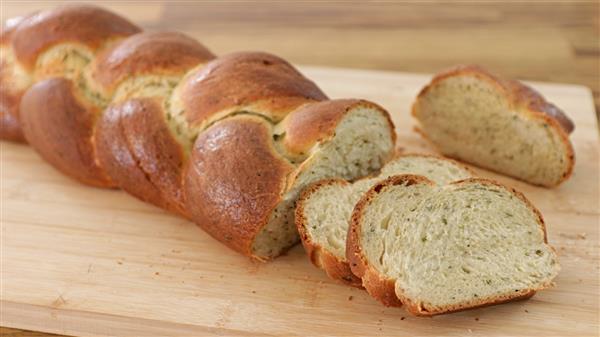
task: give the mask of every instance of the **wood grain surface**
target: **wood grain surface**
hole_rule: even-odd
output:
[[[125,15],[149,30],[179,30],[192,35],[220,54],[238,50],[266,50],[282,56],[296,64],[305,64],[432,73],[456,63],[478,63],[507,76],[525,79],[583,84],[593,90],[596,107],[600,102],[598,2],[594,1],[572,2],[541,1],[522,3],[409,3],[378,3],[360,4],[355,2],[295,3],[262,2],[242,3],[204,2],[199,3],[150,1],[138,2],[114,2],[106,1],[101,4]],[[9,17],[56,6],[60,2],[46,1],[5,1],[0,2],[0,16],[3,21]],[[366,90],[358,83],[350,94],[365,97],[381,84],[375,81]],[[0,327],[0,334],[8,336],[31,336],[33,332]],[[569,248],[583,241],[574,230],[572,234],[573,243]],[[597,174],[590,184],[598,187]],[[589,272],[598,274],[592,263]],[[599,207],[596,189],[595,210]],[[597,248],[597,236],[592,246]],[[575,284],[583,280],[571,280]],[[46,336],[36,332],[34,336]]]
[[[459,335],[488,336],[492,335],[593,336],[598,332],[599,253],[598,224],[599,147],[597,125],[590,91],[582,86],[534,83],[534,87],[570,114],[577,126],[571,137],[578,158],[573,177],[555,190],[537,187],[478,169],[480,176],[496,179],[523,192],[543,212],[547,225],[549,241],[558,251],[562,269],[556,280],[557,287],[540,293],[530,300],[427,319],[412,317],[400,308],[385,308],[364,292],[329,280],[323,272],[310,264],[301,246],[294,247],[288,254],[269,263],[256,263],[226,248],[191,223],[134,199],[121,191],[96,189],[80,185],[48,166],[29,147],[1,142],[2,182],[2,254],[1,325],[75,335],[122,336],[191,335],[341,335]],[[409,114],[410,104],[420,88],[430,79],[428,75],[343,69],[300,67],[301,71],[314,80],[333,98],[360,97],[379,102],[391,112],[398,134],[398,145],[407,152],[432,152],[431,147],[413,131],[414,122]]]

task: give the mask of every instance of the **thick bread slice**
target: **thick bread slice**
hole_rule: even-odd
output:
[[[535,292],[553,286],[552,281],[560,269],[554,249],[547,244],[545,227],[541,214],[522,194],[490,180],[473,178],[440,186],[422,176],[404,175],[391,177],[370,189],[359,202],[353,212],[348,238],[347,255],[354,273],[359,276],[370,294],[386,304],[395,304],[389,300],[394,299],[406,305],[408,311],[416,315],[428,316],[531,297]]]
[[[385,165],[378,176],[365,178],[352,183],[339,179],[324,180],[316,183],[304,190],[297,204],[295,221],[304,246],[312,263],[325,270],[331,278],[353,286],[361,287],[361,280],[352,273],[346,259],[346,240],[348,225],[353,208],[362,195],[371,187],[378,182],[390,176],[400,174],[412,174],[423,175],[439,184],[446,184],[453,181],[465,179],[474,176],[468,168],[451,160],[427,155],[412,154],[398,157]]]
[[[429,85],[420,92],[412,108],[412,113],[420,123],[419,131],[437,147],[444,155],[459,159],[534,184],[548,187],[555,186],[568,178],[572,173],[574,162],[574,152],[568,136],[575,126],[562,111],[547,101],[533,89],[517,81],[501,79],[476,66],[460,66],[435,76]]]

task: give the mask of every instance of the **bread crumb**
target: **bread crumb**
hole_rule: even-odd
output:
[[[250,291],[254,294],[257,292],[254,290]]]
[[[348,299],[348,301],[352,301],[353,300],[353,296],[349,296]]]
[[[527,313],[529,313],[529,311],[527,309],[523,310]]]
[[[159,275],[159,272],[156,272],[153,274],[158,275]]]
[[[577,237],[580,239],[585,240],[587,236],[587,234],[585,233],[581,233],[577,234]]]
[[[475,321],[479,321],[479,318],[477,317],[476,316]]]
[[[117,261],[118,264],[121,265],[124,263],[121,261]]]
[[[401,320],[405,320],[405,317],[403,316],[399,319]]]

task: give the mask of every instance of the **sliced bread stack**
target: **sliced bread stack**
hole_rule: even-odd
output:
[[[356,287],[363,287],[375,298],[387,306],[405,306],[414,315],[429,316],[530,297],[537,291],[553,285],[552,280],[558,273],[559,266],[555,252],[547,243],[544,223],[540,213],[521,193],[487,179],[473,178],[471,170],[451,160],[423,155],[408,155],[399,157],[384,166],[378,176],[365,178],[352,183],[342,180],[326,180],[313,184],[302,193],[296,209],[296,223],[304,246],[313,264],[325,270],[331,278]]]
[[[346,239],[349,221],[355,205],[367,190],[380,181],[393,175],[404,174],[415,174],[425,176],[439,184],[446,184],[456,180],[472,177],[472,172],[466,167],[451,160],[432,156],[414,154],[401,156],[393,160],[384,166],[378,176],[364,178],[353,183],[340,179],[333,179],[323,180],[305,189],[297,204],[295,220],[304,246],[313,264],[325,270],[330,277],[347,284],[360,287],[362,281],[352,273],[346,259]]]

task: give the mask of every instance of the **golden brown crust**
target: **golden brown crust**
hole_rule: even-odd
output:
[[[2,30],[0,32],[0,44],[8,44],[10,43],[15,30],[19,23],[23,21],[26,17],[16,17],[10,19],[2,26]]]
[[[20,118],[24,134],[29,143],[36,149],[41,156],[59,170],[83,183],[100,187],[110,187],[114,186],[102,168],[96,163],[93,141],[93,127],[98,112],[96,107],[85,104],[75,95],[72,82],[63,78],[53,78],[36,83],[24,95],[21,104]]]
[[[0,60],[0,139],[18,142],[26,142],[18,119],[19,113],[19,104],[24,91],[22,90],[16,90],[12,84],[11,78],[12,74],[4,56]],[[3,26],[0,35],[0,43],[5,49],[11,42],[12,36],[17,26],[25,17],[18,17],[10,20]]]
[[[553,104],[549,102],[538,92],[534,89],[516,80],[503,80],[503,84],[511,94],[514,99],[514,103],[523,107],[531,111],[541,112],[552,119],[556,120],[562,129],[568,134],[572,133],[575,127],[574,123],[568,117],[563,111]]]
[[[18,142],[26,142],[20,124],[18,117],[19,113],[19,106],[23,91],[15,92],[10,86],[10,81],[6,80],[6,72],[7,70],[4,63],[4,60],[0,60],[0,135],[0,139],[8,140]]]
[[[552,187],[557,186],[569,178],[572,174],[575,162],[575,155],[573,147],[569,139],[569,135],[574,129],[574,124],[564,112],[550,102],[546,101],[544,97],[532,88],[516,80],[504,80],[490,73],[481,67],[476,65],[459,65],[435,75],[429,84],[422,88],[412,106],[411,113],[416,118],[419,100],[434,86],[448,78],[458,76],[472,76],[486,81],[505,93],[507,100],[509,100],[516,110],[525,113],[530,117],[541,119],[553,129],[556,131],[565,147],[567,152],[568,165],[560,180],[552,185],[543,185],[541,186]],[[417,128],[417,131],[434,145],[423,131]]]
[[[25,143],[26,141],[21,128],[19,121],[14,118],[12,114],[8,113],[1,99],[0,100],[0,139],[21,143]]]
[[[111,91],[125,78],[138,75],[150,74],[159,76],[182,75],[187,71],[197,65],[209,61],[215,57],[208,49],[195,40],[183,34],[175,32],[155,32],[136,34],[124,40],[117,45],[99,54],[95,60],[92,71],[92,78],[106,90]]]
[[[362,280],[353,274],[348,263],[333,254],[319,244],[313,241],[306,226],[307,220],[304,215],[304,210],[305,204],[313,193],[324,186],[339,184],[340,185],[348,185],[349,183],[342,179],[326,179],[315,182],[304,189],[296,203],[295,218],[295,224],[298,230],[302,243],[311,262],[316,266],[324,270],[331,279],[338,281],[351,286],[362,288]]]
[[[184,192],[187,205],[193,220],[215,238],[235,250],[247,256],[252,256],[252,245],[255,237],[268,222],[272,212],[281,200],[286,184],[286,177],[295,168],[278,154],[273,146],[270,123],[259,117],[246,115],[240,115],[223,120],[212,126],[199,135],[192,150],[190,161],[185,174]]]
[[[551,103],[545,100],[545,98],[534,89],[516,80],[508,80],[502,79],[489,72],[485,69],[477,65],[459,65],[446,70],[434,76],[430,83],[421,90],[417,96],[417,100],[425,95],[433,86],[450,77],[469,75],[489,81],[504,92],[509,100],[517,107],[523,107],[531,111],[543,114],[555,120],[561,128],[567,135],[574,130],[574,124],[563,111]],[[413,104],[413,116],[414,112],[415,103]]]
[[[353,99],[337,99],[305,105],[295,110],[289,114],[285,120],[285,132],[284,145],[287,151],[296,154],[303,154],[307,153],[309,149],[317,143],[330,139],[335,135],[335,130],[341,120],[349,111],[358,107],[362,106],[378,110],[388,119],[391,134],[394,144],[396,137],[393,123],[388,113],[383,108],[376,104],[365,100]]]
[[[512,294],[498,296],[492,299],[479,299],[443,308],[430,308],[422,302],[414,301],[401,293],[397,293],[395,287],[395,280],[387,279],[370,264],[362,252],[360,240],[361,225],[364,212],[375,196],[388,186],[399,185],[427,184],[434,185],[433,182],[424,177],[411,175],[400,175],[391,177],[374,186],[361,198],[352,215],[351,226],[348,233],[347,246],[347,257],[351,264],[352,271],[363,280],[363,284],[369,293],[384,304],[397,301],[406,305],[406,309],[411,313],[418,316],[431,316],[488,306],[525,299],[532,297],[537,291],[528,289],[519,290]],[[544,220],[540,212],[522,193],[493,180],[481,178],[469,178],[451,183],[451,185],[459,185],[471,183],[476,183],[503,188],[517,197],[536,215],[539,225],[543,232],[545,244],[548,242]]]
[[[165,120],[164,112],[157,100],[147,98],[129,100],[123,103],[109,107],[104,113],[97,125],[96,138],[96,151],[100,163],[110,177],[118,186],[134,196],[142,200],[187,217],[188,215],[183,198],[182,185],[182,171],[186,161],[182,146],[173,137]]]
[[[16,29],[12,43],[15,53],[20,63],[27,69],[32,70],[39,55],[49,47],[57,43],[68,42],[73,42],[85,45],[93,50],[97,50],[108,40],[127,36],[140,32],[139,28],[120,16],[98,7],[90,6],[66,6],[51,10],[39,12],[23,20]]]
[[[481,300],[471,302],[465,306],[452,306],[445,308],[442,312],[438,311],[434,311],[428,308],[421,303],[415,303],[405,297],[401,297],[401,301],[403,301],[407,311],[416,316],[430,317],[436,315],[452,313],[500,304],[510,302],[528,299],[535,295],[536,291],[530,290],[522,290],[508,296],[499,296],[493,300],[485,302]]]
[[[311,81],[305,77],[287,62],[280,58],[270,54],[257,52],[242,52],[223,56],[209,63],[203,68],[188,78],[181,95],[185,108],[187,121],[196,126],[203,126],[224,114],[248,110],[276,121],[281,119],[291,111],[303,104],[327,99],[324,93]]]

